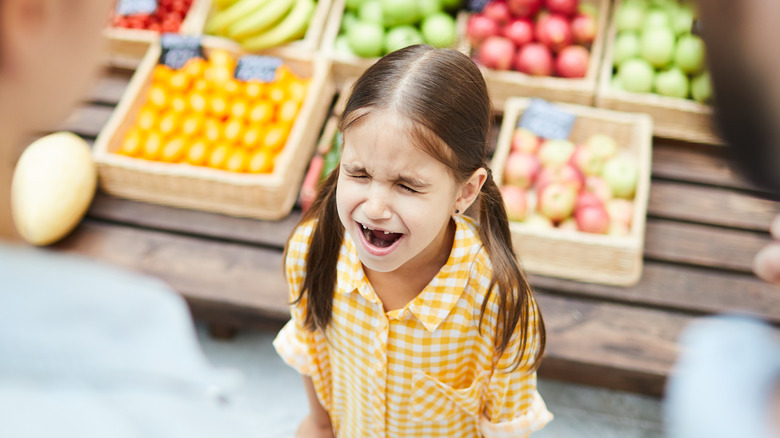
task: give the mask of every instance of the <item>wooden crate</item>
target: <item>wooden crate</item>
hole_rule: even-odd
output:
[[[158,32],[146,30],[109,27],[102,32],[108,41],[107,65],[133,70],[137,69],[153,42],[159,41],[160,36]],[[207,14],[211,6],[212,0],[194,0],[180,28],[180,34],[194,35],[201,34]]]
[[[509,70],[505,71],[480,67],[485,78],[490,96],[494,106],[498,110],[503,107],[507,99],[511,97],[538,97],[546,100],[573,103],[590,106],[594,104],[607,30],[608,18],[610,10],[610,0],[582,0],[582,4],[592,5],[599,14],[597,21],[597,33],[590,50],[590,55],[587,73],[584,78],[578,79],[530,76],[519,72]],[[466,42],[465,29],[466,18],[459,21],[461,38]]]
[[[650,188],[652,121],[647,115],[624,113],[569,104],[558,104],[560,108],[577,116],[570,138],[575,143],[584,141],[590,135],[601,133],[613,136],[622,148],[628,150],[639,162],[639,179],[634,200],[633,220],[628,236],[601,235],[579,232],[535,228],[520,222],[511,222],[510,227],[514,246],[519,258],[527,271],[532,273],[589,282],[626,286],[636,284],[641,276],[642,269],[646,214]],[[519,118],[531,102],[527,98],[511,98],[507,100],[497,146],[491,165],[495,181],[500,186],[503,181],[504,165],[511,148],[511,140]]]
[[[295,201],[307,163],[314,152],[319,132],[328,113],[335,91],[329,63],[326,59],[288,49],[267,50],[268,55],[278,56],[298,75],[311,78],[309,89],[284,148],[276,158],[274,170],[271,174],[243,174],[183,164],[156,162],[124,156],[116,153],[126,132],[134,123],[135,116],[145,101],[153,69],[160,57],[161,49],[158,43],[154,43],[136,72],[112,116],[96,140],[94,154],[98,167],[101,187],[108,193],[141,201],[216,212],[237,216],[274,220],[282,218],[289,214]],[[220,47],[239,54],[234,45],[217,38],[203,37],[204,52]]]
[[[613,48],[617,30],[614,20],[610,21],[608,35],[596,99],[596,106],[619,111],[648,113],[653,119],[654,134],[660,137],[683,140],[692,142],[712,144],[724,144],[715,132],[713,128],[712,107],[692,100],[658,95],[651,93],[637,93],[614,89],[611,85],[613,69]],[[621,0],[615,0],[614,11],[619,7]]]

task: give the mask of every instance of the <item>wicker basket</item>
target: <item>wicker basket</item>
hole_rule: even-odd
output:
[[[96,141],[94,151],[102,189],[113,195],[149,202],[253,218],[274,220],[283,218],[291,212],[307,164],[314,151],[318,135],[328,113],[335,91],[328,60],[288,49],[281,49],[265,52],[270,55],[279,56],[297,74],[311,78],[308,92],[284,148],[276,158],[274,170],[271,174],[242,174],[196,166],[149,161],[116,154],[126,131],[133,125],[135,115],[143,104],[151,81],[151,73],[159,58],[161,50],[159,44],[154,43],[133,77],[116,110]],[[231,50],[238,55],[235,46],[217,38],[203,37],[204,52],[218,47]]]
[[[108,41],[107,65],[133,70],[137,68],[149,49],[152,43],[159,41],[160,34],[155,31],[109,27],[102,32]],[[180,34],[195,35],[201,33],[209,10],[211,6],[212,0],[194,0],[180,28]]]
[[[582,3],[595,7],[599,14],[597,21],[597,33],[591,48],[588,68],[586,76],[580,79],[573,79],[554,77],[543,77],[531,76],[515,71],[507,71],[497,70],[481,67],[493,105],[498,110],[503,107],[507,99],[511,97],[538,97],[546,100],[573,103],[590,106],[594,104],[598,82],[599,68],[602,57],[609,14],[610,0],[582,0]],[[466,19],[459,20],[461,37],[465,41],[465,28]]]
[[[637,93],[614,89],[611,85],[613,69],[613,48],[617,31],[615,23],[611,19],[596,101],[596,106],[619,111],[648,113],[653,119],[654,134],[660,137],[684,140],[692,142],[714,144],[723,144],[723,142],[713,130],[712,109],[709,105],[702,104],[692,100],[665,96],[649,93]],[[618,8],[622,1],[616,0],[614,10]]]
[[[511,222],[510,227],[514,246],[526,270],[532,273],[598,283],[627,286],[637,283],[642,273],[645,224],[650,185],[652,126],[651,118],[643,114],[631,114],[575,105],[559,104],[560,108],[578,116],[569,137],[575,142],[583,141],[592,134],[601,133],[613,136],[619,144],[637,158],[639,165],[639,179],[634,200],[634,210],[631,228],[627,236],[600,235],[588,233],[536,228],[520,222]],[[530,99],[510,98],[506,104],[497,147],[491,165],[496,183],[502,185],[504,165],[511,148],[511,139],[520,116],[530,103]]]

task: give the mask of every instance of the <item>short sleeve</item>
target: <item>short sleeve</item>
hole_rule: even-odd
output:
[[[314,334],[304,327],[306,300],[305,296],[299,301],[295,302],[300,296],[305,276],[305,262],[313,227],[310,223],[297,227],[288,243],[285,261],[285,268],[288,287],[288,300],[292,303],[290,307],[291,318],[278,334],[273,343],[275,349],[282,359],[301,374],[312,375],[314,371],[314,366],[312,356],[315,348],[314,343]]]
[[[553,418],[537,390],[537,380],[536,373],[526,366],[522,365],[513,370],[507,368],[514,360],[520,341],[520,326],[518,325],[512,343],[499,360],[498,367],[493,373],[488,383],[487,394],[482,417],[480,421],[480,431],[484,438],[525,437],[542,428]],[[529,320],[529,342],[523,356],[523,364],[538,351],[540,344],[539,332],[537,328],[537,320],[535,316]]]

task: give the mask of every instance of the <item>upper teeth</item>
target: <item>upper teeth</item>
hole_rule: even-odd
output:
[[[375,230],[368,227],[363,224],[361,224],[362,228],[365,228],[363,229],[373,231]],[[384,235],[391,234],[391,232],[387,231],[383,231]]]

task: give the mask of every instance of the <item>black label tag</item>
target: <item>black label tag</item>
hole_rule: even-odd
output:
[[[558,108],[553,104],[541,99],[532,99],[530,105],[524,112],[516,126],[528,129],[540,137],[548,139],[568,139],[576,117],[575,115],[564,111]]]
[[[489,0],[468,0],[467,7],[469,11],[476,12],[478,13],[482,11],[486,5],[491,1]]]
[[[250,55],[246,55],[239,58],[234,74],[235,78],[243,81],[258,80],[264,82],[270,82],[274,81],[277,69],[282,63],[281,58],[270,56]]]
[[[161,36],[162,53],[159,62],[173,69],[179,69],[190,59],[196,57],[204,58],[203,54],[200,37],[194,36],[185,36],[173,33],[166,33]]]
[[[157,0],[118,0],[116,4],[115,12],[119,15],[151,14],[157,10],[158,4]]]

